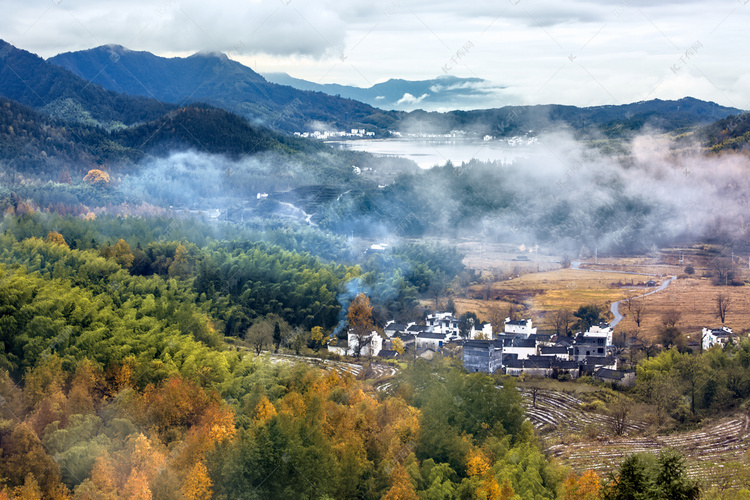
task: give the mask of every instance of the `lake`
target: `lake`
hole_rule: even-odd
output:
[[[486,161],[499,161],[505,164],[512,164],[519,158],[529,157],[534,154],[536,144],[524,138],[512,139],[494,139],[485,141],[477,138],[391,138],[385,139],[331,140],[326,142],[335,147],[357,151],[363,151],[379,156],[392,156],[408,158],[416,163],[422,168],[431,168],[436,165],[443,165],[449,160],[456,165],[475,159]]]

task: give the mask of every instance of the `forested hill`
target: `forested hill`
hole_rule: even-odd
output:
[[[701,130],[699,134],[703,136],[704,144],[707,147],[713,152],[730,151],[743,151],[747,152],[750,148],[750,113],[729,116],[710,125]]]
[[[391,125],[397,115],[379,110],[361,102],[317,92],[303,91],[287,86],[268,82],[253,70],[220,54],[198,53],[186,58],[163,58],[147,52],[132,51],[120,46],[107,45],[84,51],[66,53],[53,57],[49,61],[111,90],[144,96],[153,96],[163,101],[180,104],[204,102],[232,111],[256,123],[279,130],[291,132],[319,128],[318,122],[343,130],[358,128],[383,131]]]
[[[129,125],[154,119],[177,107],[150,98],[127,95],[106,90],[100,86],[83,79],[64,69],[49,63],[29,52],[17,48],[0,39],[0,96],[15,100],[25,105],[62,119],[93,125],[100,124],[110,127],[119,124]]]

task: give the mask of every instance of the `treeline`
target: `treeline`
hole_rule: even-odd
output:
[[[701,354],[681,353],[675,348],[664,351],[655,357],[643,360],[638,364],[635,390],[635,395],[644,402],[653,406],[652,416],[656,424],[663,425],[672,422],[682,424],[696,422],[702,418],[737,408],[750,396],[750,341],[746,340],[730,344],[725,347],[716,346]]]

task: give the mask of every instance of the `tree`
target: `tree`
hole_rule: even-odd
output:
[[[684,339],[682,339],[682,333],[680,329],[676,327],[672,326],[663,326],[659,331],[659,338],[662,345],[667,349],[673,346],[683,347]]]
[[[473,312],[464,312],[459,318],[458,325],[459,331],[459,335],[464,338],[468,338],[470,334],[472,328],[478,321],[476,314]]]
[[[563,500],[598,500],[600,497],[601,481],[599,476],[594,470],[587,470],[579,476],[572,471],[563,484]]]
[[[714,284],[718,286],[727,285],[734,279],[734,265],[730,258],[722,257],[717,257],[711,264],[711,269],[715,272],[714,277]]]
[[[678,452],[671,450],[666,450],[660,453],[657,461],[659,470],[656,480],[656,487],[660,494],[659,498],[674,500],[696,500],[701,497],[701,492],[697,482],[686,477],[686,470],[683,457]]]
[[[129,269],[132,265],[134,258],[134,256],[127,242],[123,239],[119,239],[115,245],[111,249],[111,254],[113,259],[124,269]]]
[[[706,369],[704,357],[685,354],[675,363],[675,367],[681,379],[689,391],[690,401],[690,409],[692,414],[695,415],[695,407],[696,395],[698,384],[702,382],[704,378]]]
[[[328,337],[325,336],[324,332],[323,327],[319,326],[312,327],[311,336],[311,341],[313,349],[317,352],[318,350],[326,345],[328,341]]]
[[[605,487],[602,495],[605,500],[647,500],[652,498],[651,494],[652,486],[648,474],[646,466],[642,459],[637,455],[631,455],[624,460],[616,474]]]
[[[661,318],[662,324],[666,327],[675,327],[679,321],[681,317],[681,312],[675,309],[671,309],[663,313]]]
[[[695,272],[695,270],[693,266],[691,265],[687,265],[684,269],[685,274],[692,276]]]
[[[399,338],[394,338],[392,341],[392,346],[393,350],[397,352],[399,355],[403,356],[405,351],[404,345],[401,339]]]
[[[254,348],[258,355],[261,353],[265,346],[271,343],[273,339],[273,325],[264,318],[258,318],[248,330],[246,334],[246,338]]]
[[[66,247],[67,248],[68,246],[62,234],[58,233],[59,232],[50,231],[47,235],[45,239],[45,243],[51,243]]]
[[[629,308],[633,315],[633,319],[637,326],[639,329],[646,311],[646,308],[643,300],[635,300],[631,299],[629,302]]]
[[[212,483],[206,467],[200,460],[188,472],[182,487],[182,493],[184,500],[198,500],[207,499],[212,497]]]
[[[570,326],[573,321],[573,316],[569,310],[565,309],[559,309],[553,313],[552,321],[555,331],[558,336],[566,336],[569,334]]]
[[[353,347],[354,355],[359,358],[365,344],[372,334],[373,327],[372,318],[372,306],[368,297],[364,293],[359,293],[352,302],[349,307],[347,315],[350,331],[354,334],[356,341],[356,345],[349,347]]]
[[[488,320],[491,324],[493,333],[496,335],[504,330],[504,323],[505,317],[503,313],[500,308],[496,305],[491,305],[488,310]]]
[[[601,320],[601,311],[598,305],[592,304],[581,306],[573,315],[579,319],[577,323],[577,328],[582,331],[587,331],[592,326],[598,324]]]
[[[621,399],[619,399],[610,406],[609,411],[609,424],[610,428],[615,435],[620,436],[624,434],[627,428],[628,417],[630,412],[630,404]]]
[[[397,464],[391,474],[391,483],[392,485],[388,492],[383,498],[383,500],[419,500],[419,497],[413,485],[408,472],[402,464]]]
[[[278,352],[279,346],[281,342],[281,329],[279,324],[277,320],[275,323],[274,321],[273,334],[273,342],[275,346],[275,352]]]
[[[110,181],[110,177],[108,173],[104,171],[97,169],[92,169],[84,176],[83,181],[95,186],[105,187],[109,185]]]
[[[720,318],[722,325],[725,323],[726,317],[731,301],[731,297],[723,293],[719,293],[715,299],[715,305],[716,317]]]

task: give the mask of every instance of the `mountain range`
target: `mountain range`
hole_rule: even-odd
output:
[[[479,78],[461,78],[449,75],[443,75],[433,79],[413,81],[401,79],[390,79],[385,82],[376,84],[366,88],[335,84],[320,84],[292,77],[286,73],[266,73],[262,75],[270,82],[289,86],[302,90],[322,92],[334,96],[339,96],[360,101],[375,107],[392,110],[412,111],[418,109],[433,111],[488,108],[501,101],[498,92],[503,88]]]
[[[319,92],[301,91],[288,86],[271,83],[249,68],[218,53],[199,53],[183,58],[164,58],[147,52],[135,51],[116,45],[107,45],[84,51],[64,53],[48,59],[53,65],[64,68],[84,79],[113,91],[148,97],[179,105],[202,102],[226,109],[246,118],[252,123],[287,132],[308,131],[318,128],[334,128],[344,130],[363,128],[382,132],[394,121],[395,117],[380,116],[382,111],[360,102],[332,96]]]

